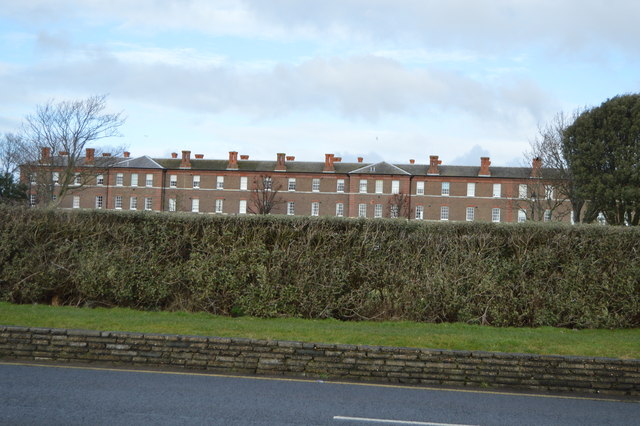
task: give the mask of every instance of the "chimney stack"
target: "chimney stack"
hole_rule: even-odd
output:
[[[182,157],[180,167],[182,169],[190,169],[191,167],[190,157],[191,151],[186,150],[182,150]]]
[[[430,164],[429,168],[427,172],[428,175],[438,175],[440,174],[439,165],[443,163],[442,162],[437,155],[431,155],[430,158]]]
[[[491,163],[490,158],[488,157],[481,157],[481,165],[479,173],[479,176],[491,176],[491,173],[489,168]]]
[[[541,177],[542,161],[541,157],[537,157],[533,159],[532,164],[532,168],[531,177],[536,178],[537,178]]]
[[[124,158],[130,158],[130,152],[126,151],[124,153]]]
[[[249,155],[240,155],[240,159],[243,160],[249,160]]]
[[[203,159],[204,157],[204,155],[202,154],[195,154],[195,158],[198,159]]]
[[[102,153],[102,157],[110,157],[111,155],[111,153]]]
[[[333,165],[334,159],[334,154],[325,154],[325,163],[324,167],[323,172],[335,172],[334,163]]]
[[[68,154],[68,152],[66,151],[59,151],[59,155],[62,156],[67,156]]]
[[[85,165],[92,165],[94,164],[95,154],[95,149],[93,148],[86,148],[85,163]]]
[[[41,150],[41,154],[40,163],[43,164],[50,164],[51,162],[51,148],[47,147],[42,147]]]
[[[277,156],[277,162],[276,166],[275,171],[286,171],[285,158],[285,153],[278,153]]]
[[[410,164],[413,164],[411,165],[415,164],[415,159],[411,159],[409,160]]]
[[[334,157],[333,160],[334,163],[340,162],[342,161],[342,157]]]
[[[363,157],[358,157],[357,159],[358,163],[362,163],[363,161]]]
[[[174,152],[171,153],[171,158],[176,159],[178,158],[178,153]]]
[[[227,167],[227,169],[238,169],[238,152],[234,151],[230,151],[229,154],[229,159]]]
[[[286,156],[286,161],[295,161],[295,156]]]

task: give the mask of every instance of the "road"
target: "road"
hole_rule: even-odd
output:
[[[640,401],[636,400],[573,397],[569,395],[527,394],[396,386],[213,375],[199,373],[151,371],[27,364],[0,362],[0,423],[13,425],[54,424],[128,425],[135,424],[306,425],[332,425],[336,426],[392,424],[521,425],[611,425],[638,424],[640,417]]]

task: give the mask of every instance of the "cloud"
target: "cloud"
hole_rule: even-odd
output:
[[[454,158],[451,162],[452,165],[478,166],[480,165],[480,157],[490,157],[490,152],[486,149],[479,145],[474,145],[470,150],[461,155]]]

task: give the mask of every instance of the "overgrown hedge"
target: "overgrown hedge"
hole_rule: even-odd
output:
[[[640,327],[640,230],[615,227],[533,224],[425,223],[416,221],[254,216],[238,217],[87,211],[53,211],[0,208],[0,299],[18,303],[49,303],[53,297],[66,304],[134,307],[141,309],[182,309],[228,315],[244,314],[263,317],[284,316],[350,319],[397,319],[433,322],[472,322],[501,326]]]

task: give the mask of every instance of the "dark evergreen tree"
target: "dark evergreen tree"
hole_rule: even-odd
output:
[[[574,178],[577,190],[582,198],[588,201],[585,221],[593,221],[601,212],[610,224],[621,225],[625,224],[638,225],[640,220],[640,94],[617,96],[604,102],[600,106],[589,109],[582,113],[564,133],[563,142],[563,151]]]
[[[14,181],[14,176],[9,173],[0,174],[0,204],[17,204],[26,203],[27,197],[27,189],[26,185]]]

